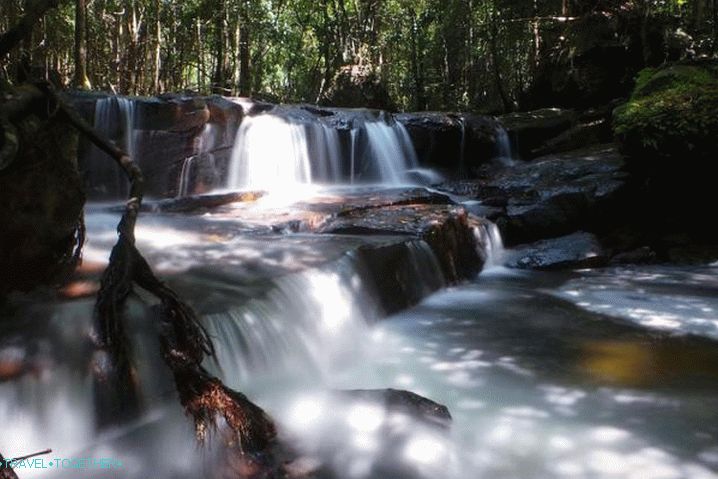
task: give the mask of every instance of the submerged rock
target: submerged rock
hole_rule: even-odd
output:
[[[570,235],[552,239],[539,241],[531,244],[520,246],[512,251],[512,259],[508,262],[508,266],[524,269],[535,269],[544,270],[590,268],[602,266],[608,264],[608,256],[595,236],[589,233],[579,232]]]
[[[445,428],[449,427],[452,421],[452,417],[447,407],[432,400],[410,391],[390,389],[364,390],[353,390],[339,391],[337,394],[339,398],[351,401],[362,401],[380,405],[389,413],[396,413],[405,414],[427,425]]]

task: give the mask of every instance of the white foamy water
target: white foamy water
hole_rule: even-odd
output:
[[[299,109],[283,108],[243,119],[237,134],[226,187],[233,189],[259,190],[284,193],[311,184],[329,184],[376,183],[391,185],[406,184],[410,182],[408,171],[419,166],[412,143],[404,126],[390,119],[377,118],[361,112],[352,112],[354,127],[345,131],[347,139],[343,140],[337,127]]]

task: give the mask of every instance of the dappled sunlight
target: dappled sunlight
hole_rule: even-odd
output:
[[[646,327],[673,332],[679,334],[696,334],[718,339],[718,277],[711,268],[705,268],[653,267],[637,272],[632,270],[618,269],[590,272],[578,279],[571,281],[556,293],[561,296],[590,311],[598,312],[636,323]],[[679,285],[683,286],[684,294],[674,294],[670,288]]]

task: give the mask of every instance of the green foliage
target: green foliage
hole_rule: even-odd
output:
[[[190,90],[199,93],[239,94],[241,82],[248,83],[245,93],[275,101],[317,103],[330,90],[339,73],[353,66],[371,69],[399,109],[475,110],[489,112],[518,107],[542,74],[575,78],[574,60],[578,55],[613,44],[635,50],[641,25],[654,25],[656,17],[678,19],[675,24],[697,39],[694,43],[711,47],[715,32],[704,1],[664,0],[591,0],[520,2],[512,0],[87,0],[87,73],[93,87],[125,94],[155,94]],[[68,0],[37,25],[30,39],[7,62],[13,66],[28,58],[41,75],[68,84],[74,73],[75,2]],[[0,0],[0,32],[8,29],[22,16],[27,0]],[[16,69],[0,69],[0,81],[17,79]],[[598,76],[589,71],[578,85],[583,88]]]
[[[614,130],[624,150],[637,161],[644,162],[679,159],[690,161],[716,155],[718,151],[716,140],[718,136],[718,71],[714,64],[700,65],[676,65],[658,70],[644,70],[639,75],[635,91],[628,103],[618,108],[614,113]]]

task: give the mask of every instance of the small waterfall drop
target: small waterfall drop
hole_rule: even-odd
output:
[[[460,150],[459,173],[461,176],[467,175],[466,160],[466,121],[464,117],[459,117],[457,120],[460,125],[461,131]]]
[[[136,113],[135,102],[128,98],[113,96],[100,99],[95,103],[94,127],[108,138],[112,140],[135,160],[137,151],[135,143],[135,133]],[[103,152],[91,144],[84,167],[87,182],[90,192],[102,197],[125,197],[129,191],[124,172]]]
[[[514,164],[516,160],[513,149],[510,137],[507,130],[503,126],[499,126],[496,131],[496,154],[495,159],[501,164],[505,166],[510,166]]]
[[[359,111],[341,111],[342,118],[339,123],[333,123],[331,118],[316,116],[305,110],[295,107],[277,107],[272,111],[245,118],[238,131],[231,160],[227,184],[228,188],[273,191],[286,193],[303,186],[317,184],[379,183],[393,185],[410,184],[408,171],[418,166],[418,159],[409,135],[404,126],[394,120],[390,115]]]
[[[484,271],[493,269],[503,267],[505,258],[505,249],[500,231],[494,223],[486,221],[475,229],[475,234],[481,249],[481,255],[484,259]]]
[[[381,286],[371,265],[362,253],[350,253],[319,268],[280,277],[272,281],[264,293],[226,311],[205,316],[205,325],[215,342],[220,370],[215,371],[232,387],[250,387],[258,378],[267,377],[277,384],[277,375],[287,376],[287,381],[303,381],[318,382],[331,381],[335,373],[353,363],[363,352],[364,344],[356,338],[370,338],[370,324],[387,313],[377,292]],[[407,280],[411,286],[405,294],[418,300],[445,286],[443,274],[432,249],[424,241],[406,242],[397,253],[405,259]]]

